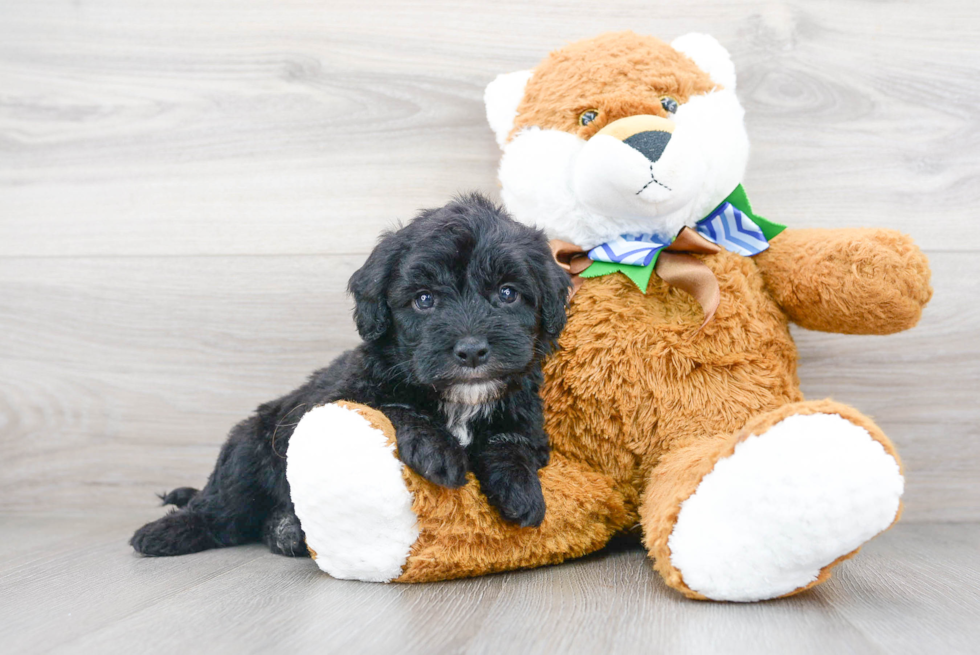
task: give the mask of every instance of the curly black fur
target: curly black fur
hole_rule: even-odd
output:
[[[569,278],[553,261],[543,233],[516,223],[487,199],[476,194],[455,199],[444,207],[420,213],[409,225],[384,235],[362,268],[353,275],[348,286],[355,300],[354,320],[364,343],[313,374],[306,384],[280,399],[261,405],[255,414],[233,428],[204,489],[178,488],[160,497],[178,509],[136,531],[130,543],[140,554],[156,556],[176,555],[261,540],[276,554],[305,555],[304,536],[294,512],[285,473],[285,455],[294,424],[312,407],[339,400],[355,401],[383,411],[395,425],[400,458],[421,476],[446,487],[462,486],[468,469],[475,473],[487,498],[505,519],[525,526],[541,524],[546,509],[536,471],[550,459],[538,390],[542,380],[540,362],[554,345],[564,324]]]

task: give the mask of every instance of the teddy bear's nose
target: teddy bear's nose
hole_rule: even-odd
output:
[[[662,117],[653,115],[635,115],[616,120],[606,126],[596,134],[610,136],[619,140],[641,153],[651,162],[656,162],[663,154],[671,138],[675,125],[672,121]]]
[[[628,145],[642,154],[651,162],[655,162],[660,158],[667,146],[671,138],[671,133],[663,131],[644,131],[633,135],[623,140],[624,144]]]

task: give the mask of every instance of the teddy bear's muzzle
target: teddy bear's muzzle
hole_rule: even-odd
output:
[[[606,135],[617,139],[639,152],[652,163],[658,161],[663,154],[669,143],[674,130],[674,122],[655,115],[636,115],[617,120],[604,127],[597,135]]]
[[[675,213],[684,211],[696,196],[707,172],[698,147],[684,131],[676,127],[674,122],[658,116],[636,115],[617,120],[606,126],[587,141],[578,156],[575,166],[573,184],[577,198],[584,206],[597,215],[641,219],[645,222],[640,231],[657,231],[668,226],[673,234],[683,225],[660,225],[665,220],[669,224]]]

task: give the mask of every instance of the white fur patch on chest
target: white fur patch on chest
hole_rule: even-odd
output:
[[[447,388],[443,393],[444,402],[468,405],[482,405],[494,400],[500,395],[504,388],[504,384],[496,380],[481,380],[477,381],[458,383]]]
[[[439,406],[446,419],[447,427],[463,447],[467,447],[473,440],[469,424],[478,417],[488,417],[493,408],[494,402],[500,395],[504,389],[504,383],[494,380],[485,380],[455,384],[443,391],[443,401]]]
[[[472,433],[470,429],[470,423],[474,420],[481,417],[487,417],[493,409],[493,403],[470,404],[455,402],[444,402],[440,404],[440,408],[446,419],[447,428],[456,438],[462,446],[467,447],[472,441]]]

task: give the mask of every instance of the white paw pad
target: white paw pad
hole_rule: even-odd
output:
[[[905,484],[897,463],[866,430],[835,414],[790,415],[761,435],[752,436],[739,443],[731,456],[718,462],[683,505],[668,543],[672,565],[680,571],[687,587],[714,600],[753,601],[781,596],[814,582],[822,568],[850,552],[891,525],[897,513]]]
[[[385,435],[355,410],[332,404],[314,408],[303,416],[290,439],[287,455],[286,473],[295,510],[306,536],[307,545],[316,553],[315,561],[321,569],[336,578],[386,582],[398,577],[419,534],[416,517],[412,510],[413,499],[402,478],[403,465],[394,455],[394,446],[388,444]]]

